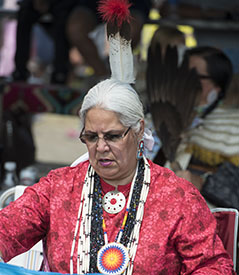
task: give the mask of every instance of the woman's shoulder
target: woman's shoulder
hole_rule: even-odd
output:
[[[159,166],[160,165],[154,163],[151,161],[149,161],[149,162],[151,169],[151,180],[153,184],[161,188],[165,187],[173,189],[177,188],[190,189],[196,189],[193,185],[193,184],[182,178],[177,176],[171,169],[165,167]]]
[[[42,185],[47,186],[53,190],[61,189],[63,188],[68,189],[75,188],[73,187],[80,184],[78,183],[84,182],[85,174],[86,174],[89,163],[89,161],[84,161],[73,167],[69,166],[61,167],[50,171],[46,176],[41,178],[37,185],[42,189]]]
[[[198,189],[190,182],[183,178],[179,177],[171,170],[167,168],[158,165],[152,162],[149,162],[151,169],[151,176],[150,191],[151,195],[157,200],[164,204],[168,204],[169,203],[178,207],[185,205],[189,205],[192,203],[205,207],[206,204]]]
[[[201,126],[192,130],[189,134],[189,150],[194,152],[202,162],[206,162],[211,161],[207,164],[213,165],[221,163],[221,158],[234,158],[238,159],[239,149],[239,110],[230,108],[226,108],[218,107],[204,119]]]
[[[206,115],[205,121],[206,123],[210,121],[211,122],[216,122],[214,123],[226,121],[228,122],[235,123],[239,124],[239,109],[220,106],[221,107],[215,108],[207,117]]]
[[[50,171],[47,176],[63,176],[65,175],[72,176],[77,173],[78,174],[86,173],[89,163],[88,159],[74,166],[66,166],[55,169]]]

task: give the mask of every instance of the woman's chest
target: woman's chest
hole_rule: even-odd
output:
[[[172,232],[173,224],[168,222],[169,218],[166,211],[156,211],[153,206],[150,211],[145,211],[145,213],[140,231],[138,247],[134,263],[134,274],[159,274],[159,271],[167,271],[167,274],[177,274],[180,269],[179,259],[175,250],[174,242],[170,236]],[[71,204],[67,199],[59,208],[55,208],[52,214],[51,224],[47,242],[48,244],[48,257],[51,268],[52,271],[69,273],[70,256],[74,237],[78,211],[77,203]],[[108,229],[109,241],[114,241],[121,226],[124,215],[117,215],[114,217],[106,218],[106,222],[109,227]],[[74,253],[74,263],[76,266],[76,253]]]

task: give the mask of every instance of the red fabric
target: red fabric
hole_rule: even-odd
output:
[[[151,183],[148,197],[145,206],[145,211],[140,234],[139,243],[134,266],[134,275],[144,274],[165,274],[169,275],[184,274],[211,274],[234,274],[232,260],[224,249],[221,241],[216,234],[216,221],[207,206],[204,200],[197,190],[189,183],[183,179],[176,177],[174,173],[167,169],[156,165],[150,162],[151,170]],[[46,235],[47,243],[47,254],[51,270],[55,272],[69,273],[69,263],[70,253],[81,195],[82,186],[89,161],[74,167],[69,167],[58,169],[49,173],[47,177],[41,179],[39,183],[27,188],[23,196],[0,212],[0,249],[6,262],[16,255],[28,249]],[[104,212],[109,240],[113,241],[123,220],[124,210],[114,216]],[[119,190],[124,192],[127,197],[130,185],[120,186]],[[103,189],[106,193],[110,186],[103,182]],[[76,265],[74,271],[76,272]]]

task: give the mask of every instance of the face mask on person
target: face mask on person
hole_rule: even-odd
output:
[[[207,98],[207,106],[209,106],[214,102],[215,102],[218,96],[218,92],[214,89],[213,89],[208,93]]]
[[[198,115],[201,115],[206,109],[209,106],[215,102],[218,96],[218,92],[214,89],[213,89],[208,93],[207,98],[207,103],[202,105],[196,106],[195,109]]]

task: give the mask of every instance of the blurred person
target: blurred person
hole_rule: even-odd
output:
[[[53,71],[51,77],[51,83],[65,84],[67,79],[67,75],[70,66],[69,61],[69,48],[70,46],[65,34],[66,23],[71,10],[75,7],[78,2],[77,0],[22,0],[18,2],[19,8],[17,16],[16,52],[15,55],[15,70],[12,75],[14,80],[19,81],[26,81],[30,75],[27,65],[30,58],[31,51],[32,33],[33,26],[37,23],[39,23],[45,26],[53,40],[54,46]],[[49,18],[50,22],[47,22]]]
[[[233,108],[238,109],[239,107],[239,73],[235,73],[237,74],[234,74],[232,80],[230,84],[224,100],[223,102],[223,106],[229,108]]]
[[[192,48],[187,50],[182,65],[178,67],[177,52],[175,48],[168,48],[163,59],[161,52],[161,46],[154,45],[157,50],[153,52],[151,47],[149,50],[147,80],[147,88],[150,112],[152,115],[155,129],[161,141],[161,147],[154,159],[155,162],[168,167],[175,171],[177,175],[185,178],[194,184],[200,191],[205,189],[208,185],[208,181],[216,177],[225,165],[239,166],[239,113],[237,109],[232,107],[226,109],[223,103],[233,74],[232,65],[230,60],[223,51],[214,47],[204,46]],[[239,195],[234,201],[235,203],[227,201],[226,192],[221,192],[226,196],[220,200],[214,201],[215,205],[223,207],[239,207]],[[235,174],[228,177],[227,182],[235,182]],[[218,190],[221,188],[218,181]],[[227,191],[232,188],[232,184]],[[235,195],[239,192],[235,190]]]
[[[75,46],[83,57],[86,63],[87,64],[92,67],[96,76],[107,76],[109,73],[109,69],[107,63],[107,54],[106,52],[105,57],[100,53],[96,45],[97,41],[93,39],[89,34],[93,32],[96,28],[102,24],[102,20],[98,11],[98,6],[101,1],[91,0],[81,0],[80,4],[77,8],[73,10],[69,18],[67,26],[67,36],[71,44]],[[141,31],[145,22],[148,18],[149,13],[151,6],[151,1],[145,0],[132,0],[130,10],[133,20],[131,20],[131,29],[132,45],[133,49],[139,44],[141,36]]]
[[[53,40],[54,44],[53,73],[52,71],[51,83],[66,83],[71,66],[69,56],[69,52],[72,47],[76,48],[82,56],[86,64],[93,68],[94,75],[99,76],[104,76],[108,75],[109,71],[107,63],[99,52],[99,46],[96,41],[92,38],[91,33],[96,30],[97,26],[101,25],[102,21],[97,10],[98,6],[98,1],[92,0],[88,1],[82,0],[61,0],[57,1],[51,0],[22,0],[19,3],[17,35],[17,46],[15,58],[16,69],[13,73],[14,80],[27,80],[30,74],[27,65],[30,56],[31,34],[32,28],[35,23],[39,23],[45,26]],[[132,2],[132,16],[135,18],[132,21],[132,44],[137,45],[139,41],[142,27],[148,15],[150,7],[150,1],[142,0]],[[50,16],[51,20],[48,24],[46,16]],[[102,39],[100,43],[105,43]]]
[[[239,129],[239,112],[234,108],[224,108],[223,105],[233,74],[231,61],[221,50],[214,47],[206,46],[202,46],[190,49],[186,52],[186,56],[189,60],[189,64],[190,68],[195,68],[200,79],[202,90],[198,106],[196,106],[197,116],[188,135],[187,145],[187,151],[192,154],[189,166],[193,170],[178,171],[177,174],[186,178],[195,184],[201,190],[206,178],[201,176],[209,171],[214,172],[218,166],[227,161],[232,163],[237,166],[239,165],[239,133],[235,132],[235,129]]]
[[[0,2],[0,6],[3,10],[3,14],[0,19],[0,76],[3,77],[7,77],[13,71],[14,67],[13,57],[15,52],[15,40],[16,26],[15,13],[17,9],[17,5],[15,1],[9,0],[5,0]],[[7,15],[5,13],[6,11]]]

